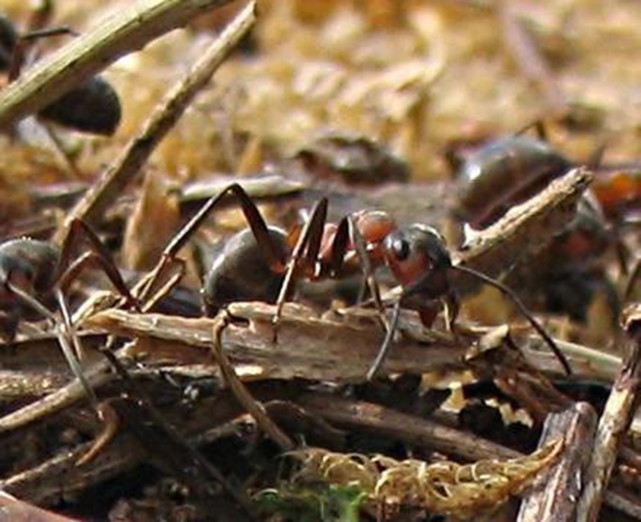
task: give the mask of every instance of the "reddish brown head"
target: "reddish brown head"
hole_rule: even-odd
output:
[[[404,294],[419,294],[430,299],[435,299],[441,297],[448,292],[447,271],[452,265],[450,256],[443,237],[433,228],[418,223],[404,227],[400,227],[387,235],[383,244],[385,261],[392,271],[395,277],[404,288]]]

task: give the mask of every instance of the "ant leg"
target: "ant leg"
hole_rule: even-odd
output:
[[[401,303],[401,298],[394,305],[391,324],[387,330],[385,338],[381,346],[374,362],[368,371],[366,377],[368,381],[371,381],[379,371],[387,356],[393,343],[394,334],[397,328],[400,315]]]
[[[269,266],[276,272],[282,272],[285,268],[283,258],[271,239],[266,223],[256,205],[245,191],[240,184],[235,183],[225,188],[215,196],[209,199],[201,208],[179,232],[166,247],[163,253],[163,257],[174,257],[190,238],[195,231],[203,222],[209,214],[226,195],[230,193],[236,197],[241,205],[241,209],[258,244]]]
[[[113,285],[126,300],[128,304],[138,311],[140,307],[138,301],[133,296],[125,283],[110,254],[98,237],[88,225],[81,220],[76,219],[71,222],[68,234],[63,243],[59,263],[56,270],[58,286],[65,289],[87,264],[97,265],[105,274]],[[73,248],[77,242],[84,237],[87,241],[92,251],[83,255],[72,263],[70,261]]]
[[[352,216],[348,215],[346,218],[348,222],[351,241],[359,258],[362,268],[366,283],[369,288],[377,308],[382,312],[384,318],[384,309],[380,293],[380,289],[376,280],[371,260],[367,252],[367,247],[364,239],[361,233],[356,226]],[[361,295],[359,301],[364,297]]]
[[[456,293],[450,288],[450,289],[446,294],[444,298],[446,314],[446,326],[448,331],[456,335],[455,329],[455,323],[459,313],[460,309],[460,304],[459,299]]]
[[[323,197],[314,206],[308,219],[303,228],[295,246],[287,263],[284,277],[276,303],[276,311],[272,320],[273,332],[273,341],[277,342],[277,333],[283,307],[291,289],[294,272],[297,267],[301,259],[306,266],[317,263],[323,234],[324,226],[326,222],[328,202],[327,198]],[[309,248],[308,249],[304,258],[305,247]]]
[[[368,256],[365,240],[355,224],[352,215],[347,215],[339,222],[333,242],[330,263],[330,270],[333,275],[337,275],[341,270],[348,244],[348,236],[351,241],[358,256],[367,288],[370,290],[376,307],[379,313],[379,318],[386,333],[389,333],[390,327],[386,317],[384,305],[383,305],[379,287],[369,255]],[[364,287],[362,286],[358,301],[361,302],[363,298]]]
[[[550,348],[559,361],[567,375],[572,375],[572,371],[568,360],[552,338],[541,324],[532,315],[527,308],[513,290],[496,280],[482,273],[468,267],[461,265],[452,265],[451,268],[470,275],[498,289],[511,299],[522,314],[539,334]]]
[[[60,336],[60,344],[64,355],[74,375],[80,382],[97,413],[99,411],[98,404],[98,400],[93,389],[87,380],[82,369],[78,358],[83,351],[75,331],[67,304],[62,291],[56,287],[54,294],[57,300],[63,319],[63,324],[67,333],[68,338],[72,340],[73,348],[69,344],[65,335]]]
[[[63,141],[55,128],[44,120],[39,122],[52,143],[55,150],[59,155],[61,160],[67,167],[72,177],[76,180],[81,180],[83,177],[82,173],[76,161],[68,149],[69,148]]]
[[[549,142],[547,128],[545,124],[542,119],[537,119],[514,132],[514,136],[519,136],[526,133],[531,129],[534,129],[537,138],[543,141]]]
[[[236,197],[241,205],[241,209],[257,242],[266,262],[275,273],[282,273],[285,269],[285,260],[273,242],[265,222],[257,207],[240,184],[234,183],[224,188],[216,195],[210,198],[173,238],[165,248],[159,261],[138,288],[138,294],[143,302],[168,265],[170,265],[180,250],[224,197],[230,194]]]
[[[337,276],[340,272],[343,264],[348,245],[350,239],[358,256],[366,283],[369,288],[378,310],[382,312],[384,317],[384,310],[379,287],[374,275],[374,270],[367,249],[366,243],[362,235],[356,226],[351,215],[347,215],[339,222],[333,241],[330,262],[330,271],[333,276]],[[363,290],[361,290],[359,297],[359,303],[363,298]]]
[[[81,383],[87,395],[93,404],[97,404],[97,399],[90,385],[86,379],[74,350],[69,342],[70,337],[74,345],[77,345],[77,338],[74,334],[69,315],[69,312],[61,292],[55,289],[54,293],[59,302],[64,321],[63,323],[67,336],[61,327],[59,320],[41,303],[35,298],[17,286],[7,282],[6,284],[7,290],[17,297],[25,304],[33,309],[44,317],[53,322],[57,338],[63,354],[74,375]]]
[[[8,75],[9,83],[18,78],[21,70],[24,64],[26,55],[32,47],[35,41],[40,38],[53,36],[77,34],[67,26],[59,26],[61,27],[43,28],[34,30],[20,35],[12,52]]]

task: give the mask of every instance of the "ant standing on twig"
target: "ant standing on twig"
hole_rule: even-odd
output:
[[[315,204],[303,228],[290,233],[266,224],[254,202],[238,184],[232,184],[210,199],[179,232],[166,248],[152,280],[172,261],[194,232],[225,196],[232,195],[237,198],[250,227],[231,237],[214,260],[206,276],[202,291],[206,314],[211,315],[232,302],[242,300],[258,300],[277,304],[273,321],[275,341],[282,310],[296,279],[305,278],[311,280],[342,277],[362,271],[387,331],[386,337],[376,359],[367,374],[368,379],[375,377],[390,349],[402,306],[416,310],[425,326],[431,328],[442,302],[447,307],[449,327],[453,327],[458,311],[458,298],[449,281],[449,271],[457,270],[498,288],[512,299],[523,314],[551,348],[567,373],[572,373],[569,364],[552,339],[511,290],[497,281],[468,267],[453,264],[443,237],[433,228],[420,224],[398,226],[390,215],[382,211],[366,210],[347,215],[336,224],[326,222],[328,199],[323,197]],[[387,265],[402,288],[402,293],[394,307],[391,325],[387,323],[377,284],[374,278],[374,268],[383,264]]]

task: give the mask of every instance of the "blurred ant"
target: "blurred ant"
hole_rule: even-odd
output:
[[[454,213],[456,218],[475,229],[483,229],[495,222],[507,212],[510,208],[527,200],[547,186],[550,182],[566,173],[577,165],[551,146],[547,138],[547,132],[542,122],[538,121],[525,127],[513,135],[487,142],[477,135],[467,142],[456,142],[445,151],[446,158],[462,186]],[[600,166],[604,147],[599,147],[588,160],[587,165],[592,171]],[[532,127],[536,130],[536,137],[524,134]]]
[[[442,302],[446,306],[449,327],[453,327],[459,308],[457,297],[449,281],[449,272],[455,270],[466,273],[498,288],[512,299],[523,314],[549,345],[569,375],[571,370],[567,361],[552,339],[511,290],[500,283],[468,267],[453,264],[443,237],[433,228],[420,224],[399,227],[390,215],[382,211],[366,210],[346,215],[336,224],[326,222],[328,199],[323,197],[316,203],[303,227],[288,233],[276,227],[267,226],[257,207],[240,185],[232,184],[207,201],[166,247],[156,272],[172,260],[196,229],[223,198],[231,194],[238,200],[249,227],[232,236],[217,253],[205,278],[202,292],[206,315],[212,315],[231,302],[258,300],[277,304],[273,321],[275,341],[283,306],[296,279],[304,278],[314,281],[327,278],[339,278],[362,271],[388,332],[376,359],[366,376],[371,379],[377,374],[391,346],[402,306],[417,310],[424,325],[431,328]],[[394,306],[391,325],[387,326],[378,288],[374,278],[374,268],[383,264],[388,265],[403,291]]]
[[[596,177],[592,188],[606,215],[616,222],[626,223],[626,214],[631,211],[637,214],[641,209],[641,163],[633,163],[628,165],[610,166],[600,175]]]
[[[51,242],[27,238],[10,239],[0,244],[0,310],[4,313],[0,317],[0,328],[9,340],[13,339],[20,320],[42,317],[52,321],[54,325],[60,325],[59,321],[44,303],[48,303],[52,297],[56,300],[62,316],[65,332],[56,326],[56,332],[61,349],[75,377],[80,381],[88,396],[96,407],[98,402],[92,389],[83,374],[78,358],[81,352],[64,294],[68,286],[87,265],[95,265],[103,271],[116,289],[125,299],[127,304],[139,310],[138,302],[130,293],[108,252],[94,232],[82,220],[74,220],[70,226],[69,232],[61,246]],[[71,257],[75,246],[84,238],[91,249],[73,262]]]
[[[446,157],[462,184],[453,215],[465,228],[482,229],[494,223],[512,207],[534,196],[556,178],[564,174],[577,165],[549,144],[543,122],[536,122],[513,135],[484,143],[482,136],[472,136],[471,140],[458,142],[446,150]],[[610,246],[614,246],[622,271],[627,271],[627,254],[623,244],[607,221],[598,199],[592,191],[587,191],[580,198],[574,218],[564,230],[554,236],[548,248],[539,255],[535,264],[537,277],[536,290],[543,290],[547,310],[566,313],[576,320],[585,321],[595,289],[605,290],[614,315],[618,313],[618,304],[614,287],[602,269],[594,263]],[[604,148],[600,146],[586,163],[591,170],[600,169]],[[536,137],[523,134],[531,127],[536,130]],[[457,149],[464,149],[463,154],[457,153]]]
[[[114,133],[121,119],[121,107],[119,98],[113,87],[104,79],[96,76],[75,87],[37,113],[43,119],[77,131],[102,135],[110,135]],[[9,83],[17,78],[27,55],[35,41],[43,37],[62,35],[74,33],[67,27],[44,28],[51,13],[46,9],[35,13],[26,32],[21,34],[7,17],[0,14],[0,71],[7,73]]]

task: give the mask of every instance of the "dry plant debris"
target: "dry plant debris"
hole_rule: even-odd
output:
[[[223,0],[43,0],[34,3],[0,0],[0,149],[0,444],[0,504],[16,519],[36,512],[39,519],[182,520],[414,520],[418,517],[517,520],[572,520],[578,503],[584,520],[641,518],[641,416],[638,412],[638,345],[627,354],[630,336],[636,343],[641,271],[640,67],[630,58],[641,53],[639,2],[575,0],[542,4],[531,0],[258,0],[254,2]],[[209,274],[225,260],[239,262],[232,279],[249,280],[253,272],[227,238],[257,221],[252,209],[228,194],[185,242],[178,231],[201,207],[237,182],[269,226],[283,228],[283,259],[272,260],[270,277],[289,264],[295,281],[275,336],[273,296],[231,294],[224,308],[203,307]],[[60,279],[61,301],[30,277],[44,267],[29,258],[17,258],[6,246],[17,236],[58,243],[75,217],[89,220],[103,247],[93,249],[108,274],[123,273],[119,294],[95,270]],[[59,94],[98,73],[119,95],[123,120],[113,136],[91,136],[67,130],[40,117]],[[549,349],[506,296],[455,270],[463,266],[496,277],[513,289],[567,359],[574,375],[566,377]],[[486,213],[504,216],[487,226],[461,222],[463,196],[478,187],[461,166],[485,168],[492,190],[480,191]],[[446,239],[429,232],[427,253],[441,256],[406,265],[402,236],[416,223],[436,227]],[[326,196],[328,225],[310,229],[321,245],[296,248],[312,210]],[[368,215],[389,227],[380,243],[364,225],[340,235],[331,226]],[[383,301],[362,300],[361,269],[372,263]],[[57,338],[71,343],[86,383],[82,387],[58,352]],[[24,43],[10,36],[67,24],[79,35],[61,34]],[[328,262],[342,242],[355,277],[344,277]],[[385,338],[391,352],[374,380],[366,377]],[[10,53],[26,45],[26,60],[16,79],[10,70]],[[249,493],[277,487],[278,503],[255,503]],[[50,320],[43,320],[18,298],[27,289]],[[515,498],[535,481],[538,486],[517,516]],[[299,473],[283,468],[282,452],[296,456],[304,468]],[[505,170],[486,151],[520,159]],[[89,255],[86,243],[69,254],[69,265]],[[253,265],[267,258],[264,241]],[[310,262],[303,268],[290,259],[298,255]],[[69,313],[50,310],[68,301]],[[584,472],[587,485],[571,481]],[[445,258],[453,267],[437,269]]]
[[[430,463],[412,459],[400,461],[384,456],[368,456],[356,454],[340,454],[317,448],[310,448],[289,453],[301,461],[301,468],[293,479],[303,481],[324,480],[337,485],[355,485],[361,488],[372,501],[390,504],[401,504],[424,509],[430,512],[447,514],[457,519],[471,519],[488,509],[496,509],[511,495],[516,495],[529,486],[537,475],[544,472],[559,455],[564,443],[560,440],[550,443],[528,456],[504,461],[494,460],[479,461],[472,464],[462,465],[452,462],[440,462]]]

